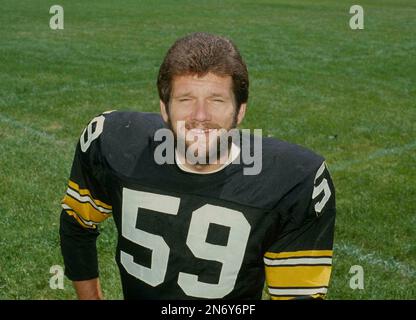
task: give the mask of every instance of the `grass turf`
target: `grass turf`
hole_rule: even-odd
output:
[[[365,30],[354,31],[349,28],[349,1],[169,1],[59,1],[65,11],[65,30],[54,31],[49,28],[49,1],[19,1],[3,0],[0,13],[0,206],[0,299],[51,299],[74,298],[74,291],[67,279],[64,290],[49,289],[49,268],[56,264],[62,265],[58,239],[59,203],[64,193],[76,141],[85,124],[96,114],[112,109],[158,111],[158,98],[155,85],[158,68],[165,53],[174,40],[190,32],[203,31],[221,34],[232,38],[239,47],[248,64],[251,82],[249,110],[242,127],[263,129],[264,134],[304,145],[326,156],[337,188],[338,212],[336,230],[334,267],[328,299],[408,299],[416,297],[416,204],[416,162],[415,149],[416,97],[415,22],[416,6],[412,1],[360,1],[365,11]],[[121,295],[118,272],[114,263],[115,227],[110,219],[102,225],[99,246],[102,285],[107,298],[120,299]],[[357,264],[363,266],[365,274],[365,290],[351,290],[349,268]]]

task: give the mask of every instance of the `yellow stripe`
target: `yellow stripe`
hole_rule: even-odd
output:
[[[94,225],[90,226],[85,224],[78,216],[74,211],[70,210],[65,210],[67,214],[75,218],[76,220],[82,227],[90,229],[94,229],[97,227]]]
[[[291,300],[295,298],[297,297],[289,296],[272,296],[271,294],[271,300]],[[326,296],[322,294],[313,294],[315,295],[311,295],[310,297],[316,299],[316,298],[320,298],[322,299]]]
[[[78,184],[70,180],[69,181],[68,185],[73,189],[77,191],[80,195],[84,196],[86,195],[90,197],[96,205],[103,207],[103,208],[111,210],[112,208],[112,206],[105,203],[99,200],[93,198],[89,190],[87,189],[80,189]]]
[[[327,295],[323,294],[315,294],[311,296],[311,297],[315,299],[320,298],[321,299],[325,299],[325,296]]]
[[[71,197],[67,195],[65,195],[64,200],[63,198],[62,202],[70,207],[79,215],[85,220],[92,221],[98,223],[103,221],[108,218],[110,214],[103,213],[94,208],[91,203],[82,203]]]
[[[295,298],[291,296],[271,296],[271,300],[290,300]]]
[[[284,252],[276,253],[270,252],[266,252],[264,256],[271,259],[282,258],[303,257],[303,256],[308,257],[328,256],[332,256],[333,252],[332,250],[307,250],[305,251]]]
[[[315,287],[328,286],[329,281],[331,272],[331,266],[307,266],[275,267],[267,267],[266,265],[265,269],[267,286],[272,287]]]

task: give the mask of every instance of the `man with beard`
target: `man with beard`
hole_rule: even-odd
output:
[[[256,174],[245,175],[244,144],[251,142],[249,152],[254,154],[256,138],[240,135],[237,141],[226,139],[227,143],[221,145],[221,140],[243,120],[247,107],[249,81],[246,65],[234,44],[227,38],[204,33],[194,33],[176,41],[169,50],[160,68],[157,82],[161,114],[116,111],[103,113],[91,121],[82,134],[76,150],[68,188],[62,204],[60,235],[66,275],[72,280],[80,299],[101,299],[96,243],[99,223],[112,215],[118,230],[116,256],[125,299],[260,299],[265,280],[271,299],[322,298],[326,294],[331,272],[335,209],[335,191],[323,158],[305,148],[271,138],[259,139],[262,146],[260,156],[262,170]],[[159,163],[156,154],[162,142],[155,137],[160,130],[171,130],[175,138],[172,163]]]

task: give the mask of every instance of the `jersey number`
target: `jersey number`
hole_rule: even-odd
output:
[[[84,130],[81,135],[80,140],[80,145],[82,152],[86,152],[90,146],[92,142],[93,141],[99,137],[103,130],[103,128],[105,117],[102,115],[98,116],[91,120],[91,121]]]
[[[207,260],[219,261],[222,265],[218,284],[205,283],[198,280],[198,275],[180,272],[178,276],[178,284],[188,296],[204,298],[221,298],[230,293],[234,288],[237,276],[241,267],[251,227],[242,213],[238,211],[222,207],[207,204],[193,211],[190,223],[186,243],[195,257]],[[121,263],[129,274],[152,286],[156,286],[164,282],[169,258],[170,249],[162,236],[150,233],[135,227],[142,208],[166,214],[177,215],[181,198],[133,190],[123,188],[122,221],[122,236],[135,243],[152,250],[151,267],[147,267],[134,262],[134,257],[126,252],[121,251]],[[212,223],[229,227],[228,242],[226,246],[217,245],[206,242],[209,226]]]
[[[316,183],[317,179],[322,175],[326,167],[325,162],[323,162],[321,166],[318,170],[315,177],[314,183],[314,187],[312,197],[313,200],[319,195],[323,193],[324,195],[322,199],[318,202],[315,205],[315,211],[317,216],[319,216],[322,214],[322,210],[331,196],[331,191],[328,182],[326,178],[322,179],[321,183],[317,186]]]

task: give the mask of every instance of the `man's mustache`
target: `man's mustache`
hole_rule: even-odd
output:
[[[197,129],[204,130],[215,129],[219,130],[224,128],[214,123],[205,123],[191,122],[187,122],[186,124],[185,122],[185,128],[188,130]]]

